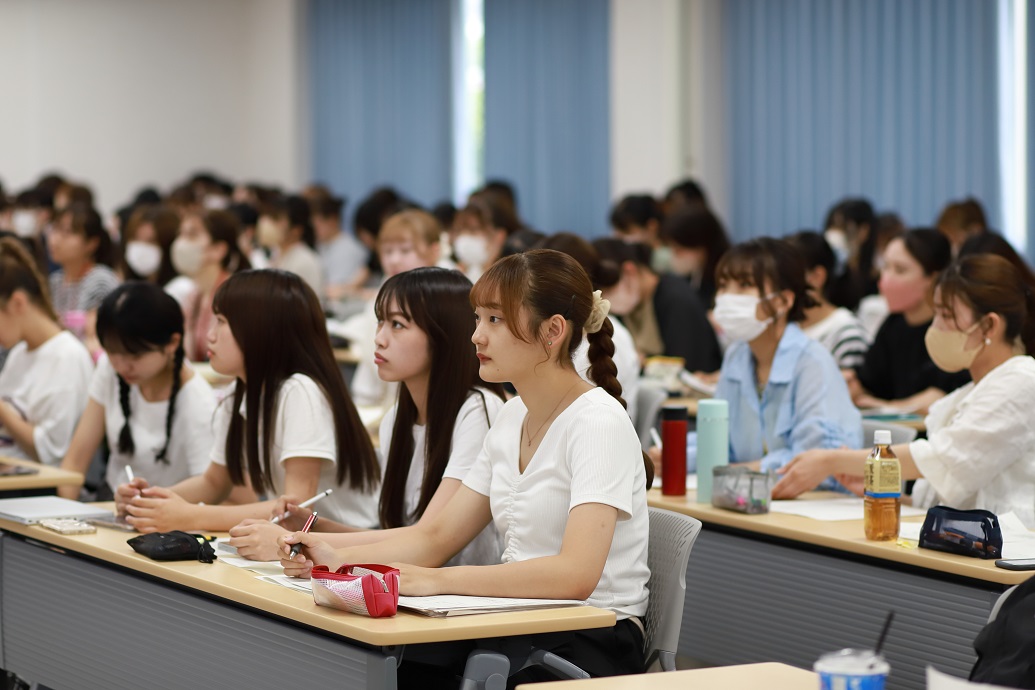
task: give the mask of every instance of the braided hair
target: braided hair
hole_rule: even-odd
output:
[[[165,422],[165,440],[162,448],[156,455],[156,461],[166,464],[170,463],[167,457],[178,394],[181,388],[182,372],[185,357],[183,341],[184,323],[182,311],[174,299],[155,284],[135,281],[125,283],[114,290],[102,301],[97,314],[97,334],[105,351],[132,354],[144,354],[160,350],[171,343],[175,335],[181,336],[174,355],[172,387]],[[118,374],[120,407],[125,421],[119,435],[117,447],[121,454],[132,456],[137,452],[130,427],[131,409],[129,384]]]

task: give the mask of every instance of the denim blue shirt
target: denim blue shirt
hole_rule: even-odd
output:
[[[804,334],[797,324],[791,323],[787,327],[778,345],[766,386],[760,400],[757,389],[753,354],[747,342],[736,342],[726,350],[715,397],[729,402],[730,463],[740,463],[761,460],[761,471],[774,470],[785,465],[798,454],[806,450],[820,448],[862,448],[862,423],[860,414],[852,402],[842,375],[834,359],[824,347]],[[836,483],[831,479],[824,483],[823,488],[832,488]]]

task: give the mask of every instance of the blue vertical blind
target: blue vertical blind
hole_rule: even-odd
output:
[[[309,0],[307,18],[308,65],[311,112],[313,176],[355,202],[379,185],[391,184],[407,197],[427,205],[452,196],[451,43],[454,0]]]
[[[1000,177],[997,150],[996,2],[965,0],[727,0],[723,3],[731,167],[731,229],[739,239],[766,234],[780,235],[805,227],[818,228],[827,209],[842,196],[868,196],[879,211],[897,211],[908,225],[932,225],[945,203],[971,195],[980,199],[994,228],[1001,222]]]
[[[610,182],[609,121],[609,51],[610,3],[600,0],[485,0],[485,177],[506,179],[516,186],[521,213],[528,223],[545,233],[566,230],[590,236],[606,233]]]

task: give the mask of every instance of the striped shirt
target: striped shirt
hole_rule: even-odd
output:
[[[870,345],[870,340],[857,317],[850,311],[844,308],[838,308],[823,320],[803,330],[807,335],[821,344],[830,352],[841,369],[849,369],[862,365]]]

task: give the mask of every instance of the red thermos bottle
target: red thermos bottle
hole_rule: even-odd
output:
[[[661,429],[662,443],[662,495],[682,496],[686,495],[686,478],[687,470],[686,451],[688,424],[688,410],[682,406],[663,407]]]

